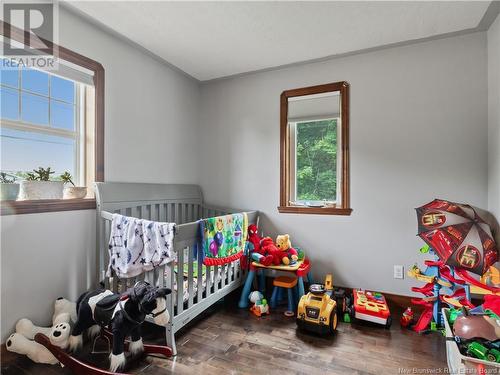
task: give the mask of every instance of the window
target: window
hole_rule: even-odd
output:
[[[345,81],[337,83],[284,91],[281,97],[281,147],[280,201],[279,212],[286,213],[331,214],[349,215],[352,211],[349,205],[349,171],[348,138],[348,85]]]
[[[73,176],[74,183],[83,186],[87,184],[85,137],[85,104],[86,88],[84,84],[70,80],[42,71],[19,67],[15,69],[1,69],[1,127],[0,132],[2,171],[14,176],[21,178],[28,172],[41,166],[46,167],[50,166],[57,176],[67,171]]]
[[[338,177],[337,163],[338,155],[338,126],[340,122],[338,118],[329,118],[331,119],[313,120],[289,123],[290,131],[290,142],[294,150],[295,157],[291,161],[291,201],[298,205],[313,206],[334,205],[341,194],[337,183]]]
[[[100,63],[72,51],[64,47],[54,45],[54,50],[58,51],[56,71],[46,71],[14,65],[15,58],[1,56],[0,88],[1,102],[0,115],[1,169],[16,175],[41,167],[51,167],[58,174],[67,171],[73,175],[75,184],[91,187],[94,181],[104,181],[104,68]],[[95,199],[89,197],[79,200],[58,200],[0,201],[0,214],[5,215],[95,208]],[[25,31],[3,22],[0,31],[3,40],[10,39],[18,43],[25,43]],[[29,47],[41,50],[40,44],[46,45],[52,42],[45,41]],[[4,69],[5,59],[13,69]],[[31,41],[39,40],[32,37]]]

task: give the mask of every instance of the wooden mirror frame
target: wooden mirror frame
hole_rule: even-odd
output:
[[[326,84],[289,90],[284,91],[281,95],[280,100],[280,204],[278,208],[279,213],[313,214],[340,215],[350,215],[352,211],[350,204],[349,156],[349,84],[344,81]],[[295,206],[289,204],[290,200],[290,138],[288,122],[288,99],[294,97],[331,92],[340,91],[341,127],[341,174],[342,178],[341,185],[341,202],[340,206],[330,207],[317,207]]]

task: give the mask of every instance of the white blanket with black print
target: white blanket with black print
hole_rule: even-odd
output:
[[[129,217],[118,214],[113,214],[109,245],[109,255],[110,261],[107,273],[107,277],[112,276],[113,269],[118,277],[133,277],[145,272],[164,265],[168,263],[174,259],[173,245],[175,228],[175,223],[164,223]]]

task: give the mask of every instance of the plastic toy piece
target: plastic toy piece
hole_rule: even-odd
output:
[[[407,307],[407,308],[403,313],[400,319],[400,324],[402,328],[406,328],[410,326],[412,323],[414,318],[414,314],[411,308],[412,307]]]
[[[494,295],[485,295],[484,298],[483,308],[487,310],[489,310],[497,315],[500,315],[500,296]]]
[[[462,279],[468,283],[476,287],[481,290],[481,289],[486,291],[486,293],[480,293],[483,294],[500,294],[500,288],[495,287],[484,284],[477,280],[473,277],[465,270],[461,269],[458,269],[454,272]],[[472,288],[471,291],[472,293]]]
[[[452,275],[449,267],[447,266],[443,266],[439,268],[440,276],[444,278],[448,281],[452,283],[461,285],[465,284],[465,281],[456,278]]]
[[[427,275],[418,268],[419,267],[415,265],[409,269],[407,273],[408,276],[414,278],[419,281],[421,281],[427,283],[432,283],[436,280],[434,275]]]
[[[270,314],[269,305],[264,297],[261,292],[257,291],[253,291],[255,292],[250,293],[249,298],[250,302],[254,303],[250,309],[250,313],[251,312],[258,317],[261,317],[262,315],[266,315]]]
[[[273,281],[273,290],[270,304],[271,308],[275,308],[277,306],[279,297],[284,290],[286,290],[288,299],[288,309],[283,314],[288,317],[293,317],[295,314],[294,307],[294,289],[297,284],[297,278],[288,276],[277,276]]]
[[[372,292],[359,289],[353,289],[353,302],[354,318],[384,325],[389,328],[392,322],[392,320],[390,312],[384,296],[378,292]]]
[[[429,326],[432,320],[433,316],[433,308],[432,304],[429,304],[427,308],[423,311],[414,327],[414,330],[418,333],[419,333],[426,330]]]
[[[433,283],[428,283],[421,287],[413,287],[410,289],[414,292],[421,293],[427,296],[429,296],[433,295],[434,285]]]
[[[304,329],[321,334],[333,334],[336,330],[338,321],[337,316],[337,302],[333,297],[333,280],[332,275],[327,275],[325,279],[325,284],[311,284],[309,293],[301,298],[298,305],[296,322],[299,329]]]
[[[496,287],[500,286],[500,270],[493,266],[490,266],[488,270],[481,278],[480,282],[487,285],[491,285]]]
[[[475,307],[466,297],[466,293],[464,289],[459,289],[456,291],[451,295],[440,295],[440,300],[445,303],[449,305],[458,308],[462,308],[460,307],[466,306],[470,308],[474,308]]]
[[[489,349],[478,342],[474,341],[467,345],[466,349],[467,355],[483,360],[487,360],[493,362],[500,363],[500,351],[493,349]]]

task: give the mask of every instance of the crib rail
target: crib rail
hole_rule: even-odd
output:
[[[241,285],[245,275],[238,261],[226,265],[205,267],[201,261],[201,251],[197,252],[198,260],[194,255],[194,246],[199,242],[199,224],[195,221],[177,225],[174,243],[174,250],[177,260],[166,265],[131,278],[106,277],[105,270],[109,263],[109,255],[107,247],[102,247],[100,253],[102,278],[105,288],[121,293],[131,287],[138,281],[143,280],[157,286],[170,288],[172,292],[167,298],[167,305],[172,317],[172,324],[171,329],[175,332],[216,301]],[[106,211],[100,211],[103,224],[103,236],[109,238],[113,213]],[[201,206],[199,212],[217,216],[227,214],[226,209]],[[258,216],[258,211],[247,212],[249,223],[256,223]],[[205,276],[200,277],[204,272]]]

